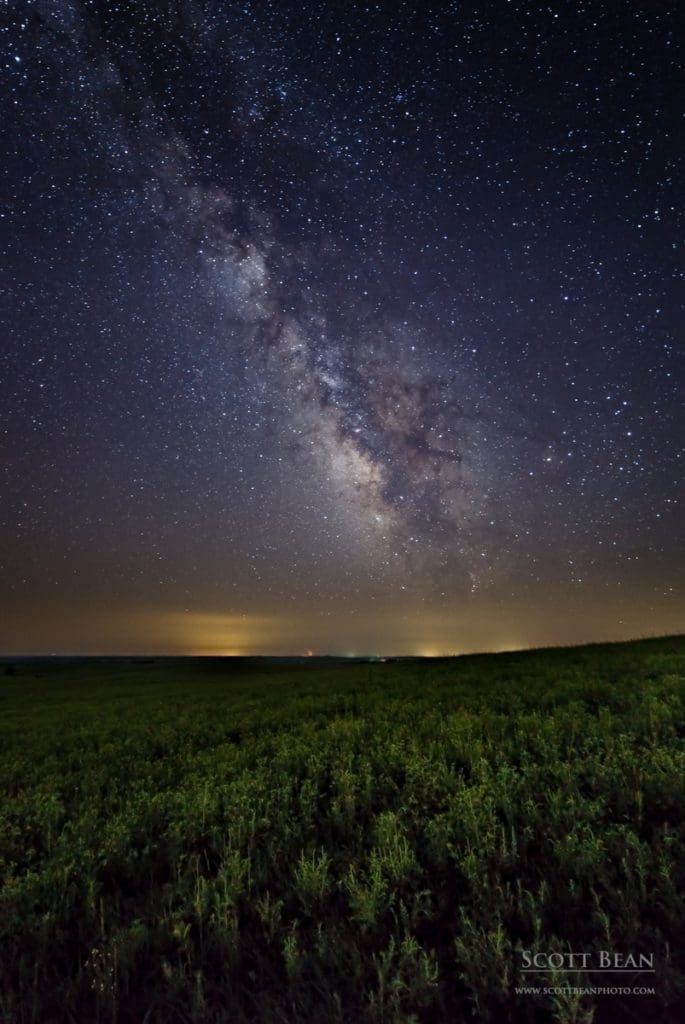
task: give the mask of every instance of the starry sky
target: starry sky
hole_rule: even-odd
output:
[[[683,74],[676,2],[519,2],[385,3],[193,0],[18,0],[2,22],[1,199],[0,650],[4,653],[459,653],[683,631],[685,624],[683,520],[683,318],[682,115],[676,87]]]

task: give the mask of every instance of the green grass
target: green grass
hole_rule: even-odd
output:
[[[662,1022],[682,1020],[685,985],[685,637],[627,644],[410,663],[282,666],[245,662],[18,664],[13,675],[0,675],[0,1022],[123,1022],[370,1022]],[[517,995],[523,950],[653,953],[655,974],[628,980],[655,987],[655,995]]]

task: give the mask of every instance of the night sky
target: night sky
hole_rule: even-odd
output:
[[[683,74],[676,3],[357,3],[27,0],[11,5],[2,25],[1,291],[0,650],[5,653],[452,653],[681,631],[685,626],[683,523],[683,133],[677,85]]]

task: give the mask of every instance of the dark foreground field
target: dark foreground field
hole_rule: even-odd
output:
[[[275,665],[245,662],[18,664],[0,678],[0,1022],[39,1022],[357,1022],[677,1022],[685,1017],[685,637],[620,645],[411,663]],[[525,953],[582,953],[594,968],[602,951],[653,960],[654,973],[523,973]],[[551,994],[516,993],[517,985],[553,989]],[[590,995],[592,985],[617,991]]]

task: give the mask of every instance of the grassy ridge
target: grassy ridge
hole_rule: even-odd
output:
[[[223,663],[22,665],[0,679],[0,1022],[326,1022],[491,1021],[572,1024],[626,1021],[668,1022],[682,1019],[685,983],[685,638],[416,663],[283,666]],[[654,986],[656,995],[519,995],[521,950],[653,953],[656,973],[629,981]]]

